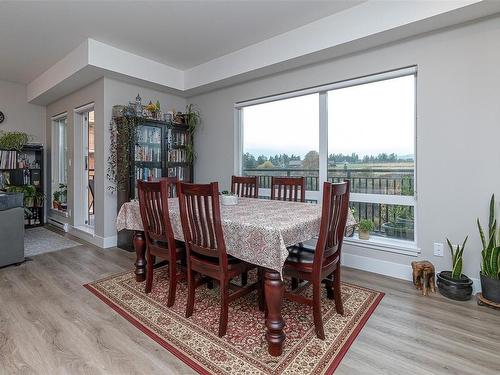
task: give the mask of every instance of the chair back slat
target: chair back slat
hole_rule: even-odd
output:
[[[258,188],[259,190],[258,178],[257,176],[249,177],[242,177],[233,175],[231,179],[231,192],[236,195],[240,197],[254,198],[258,198]]]
[[[278,177],[272,176],[271,181],[271,199],[273,200],[294,201],[305,202],[305,177]]]
[[[349,206],[349,192],[350,184],[348,180],[342,183],[334,183],[324,182],[323,193],[322,215],[320,227],[320,231],[315,252],[314,263],[313,267],[319,271],[322,267],[326,266],[331,262],[336,261],[340,258],[341,248],[343,241],[348,214]]]
[[[150,182],[166,181],[168,184],[169,189],[168,192],[168,196],[169,198],[173,198],[177,196],[176,190],[177,186],[178,178],[176,177],[161,177],[157,178],[150,176],[148,176],[147,181]]]
[[[155,242],[161,242],[169,246],[175,242],[169,215],[168,200],[168,193],[170,189],[168,181],[148,182],[139,180],[137,181],[140,211],[147,245],[155,245]]]
[[[218,258],[221,265],[225,264],[227,268],[227,257],[221,221],[218,183],[214,182],[210,184],[192,184],[178,182],[177,188],[182,226],[188,253],[201,255],[205,257]]]

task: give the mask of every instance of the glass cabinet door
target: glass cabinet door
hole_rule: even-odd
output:
[[[146,180],[150,177],[157,178],[162,177],[162,128],[157,126],[142,125],[137,127],[137,142],[135,147],[134,160],[134,174],[135,196],[137,198],[137,190],[136,183],[137,179]]]

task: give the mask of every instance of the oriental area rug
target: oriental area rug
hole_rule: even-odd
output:
[[[230,303],[227,333],[222,339],[217,336],[220,309],[218,287],[209,289],[204,285],[196,289],[195,308],[191,318],[184,318],[187,295],[187,285],[185,281],[178,282],[175,304],[171,309],[166,307],[168,292],[168,273],[166,267],[155,270],[153,288],[150,294],[144,294],[145,283],[136,283],[133,271],[111,276],[84,286],[140,330],[199,373],[208,374],[332,374],[382,298],[383,293],[342,282],[342,292],[345,314],[341,316],[335,312],[335,302],[326,298],[326,292],[323,288],[322,310],[326,337],[324,341],[316,338],[311,307],[284,300],[282,314],[286,323],[285,331],[286,337],[283,353],[280,357],[271,357],[267,351],[267,343],[264,336],[266,330],[264,315],[258,308],[257,290]],[[302,293],[311,298],[312,289],[307,287]],[[250,282],[256,275],[249,275]]]

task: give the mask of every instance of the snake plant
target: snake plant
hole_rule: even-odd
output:
[[[457,245],[455,249],[448,238],[446,239],[451,252],[452,260],[452,275],[451,275],[453,279],[460,279],[462,273],[463,263],[463,253],[468,237],[467,235],[461,246]]]
[[[488,231],[488,237],[486,237],[478,217],[477,222],[483,249],[481,253],[482,255],[481,272],[483,276],[485,276],[496,279],[500,279],[500,231],[497,237],[497,224],[495,216],[495,198],[493,193],[490,201]]]

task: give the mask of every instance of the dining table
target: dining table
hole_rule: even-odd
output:
[[[267,331],[265,335],[268,345],[268,351],[271,356],[281,356],[285,337],[284,329],[285,322],[281,314],[281,308],[283,303],[284,289],[282,270],[288,255],[287,247],[310,240],[318,236],[321,218],[321,204],[250,198],[239,198],[236,205],[221,205],[221,218],[227,253],[239,259],[263,268],[264,286],[264,292],[267,310],[265,321]],[[141,282],[145,280],[146,272],[146,261],[145,257],[146,245],[138,201],[134,200],[123,204],[119,211],[116,222],[117,230],[129,230],[134,231],[133,241],[136,254],[135,269],[136,281]],[[179,203],[177,198],[170,198],[168,204],[170,218],[175,239],[180,241],[184,240],[179,209]],[[352,227],[357,223],[349,210],[347,227]]]

